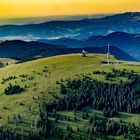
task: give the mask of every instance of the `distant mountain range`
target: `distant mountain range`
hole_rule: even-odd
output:
[[[67,38],[80,39],[95,35],[106,35],[110,33],[118,31],[121,32],[133,33],[135,34],[140,33],[140,15],[139,11],[134,13],[128,13],[120,14],[109,16],[103,17],[105,18],[96,18],[90,19],[92,18],[86,18],[81,20],[61,21],[52,21],[39,24],[21,25],[8,25],[0,26],[0,37],[11,37],[16,38],[17,36],[24,37],[26,36],[32,40],[35,39],[61,38],[63,37]]]
[[[49,44],[32,41],[33,42],[27,42],[16,40],[12,41],[5,41],[0,43],[0,58],[13,58],[18,60],[25,61],[38,58],[45,57],[53,56],[58,55],[74,53],[81,53],[83,49],[84,48],[67,48],[66,46],[62,45],[51,45]],[[110,50],[112,55],[113,55],[117,58],[121,60],[133,61],[137,61],[137,60],[130,56],[126,53],[120,49],[116,47],[111,46],[111,48]],[[87,51],[90,53],[99,53],[106,54],[107,52],[107,46],[103,47],[87,47],[86,50]]]
[[[84,47],[88,52],[107,53],[106,47],[109,43],[112,48],[112,53],[119,59],[133,61],[140,60],[140,12],[136,12],[132,13],[130,12],[128,13],[120,14],[108,16],[100,18],[86,18],[81,20],[61,21],[51,21],[43,23],[38,24],[20,25],[6,25],[0,26],[0,40],[14,40],[12,41],[6,41],[0,44],[0,57],[16,58],[21,60],[34,59],[37,57],[46,57],[61,54],[73,53],[77,52],[81,52]],[[17,41],[22,40],[24,41]]]
[[[136,59],[140,61],[140,34],[130,34],[122,32],[115,32],[105,36],[100,35],[98,36],[93,36],[79,40],[66,38],[56,39],[49,40],[45,40],[41,39],[37,41],[58,45],[62,44],[67,46],[71,48],[78,48],[95,46],[99,47],[106,46],[109,44],[113,46],[115,46],[121,49]]]
[[[70,15],[62,16],[64,15],[60,16],[61,15],[57,16],[50,16],[40,17],[36,17],[20,18],[0,18],[0,25],[18,25],[33,24],[37,24],[45,22],[57,20],[58,21],[63,21],[76,20],[80,20],[84,18],[90,18],[88,19],[95,18],[99,18],[111,15],[113,14],[93,14],[91,15]]]

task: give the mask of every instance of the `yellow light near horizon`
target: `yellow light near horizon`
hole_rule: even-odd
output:
[[[64,15],[83,14],[87,14],[106,13],[115,13],[131,11],[140,11],[140,1],[136,0],[0,0],[0,18],[15,17],[25,17],[40,16],[59,15]]]

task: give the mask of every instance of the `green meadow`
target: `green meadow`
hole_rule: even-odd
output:
[[[101,81],[108,82],[103,75],[97,75],[93,74],[93,71],[100,71],[111,72],[112,69],[126,69],[129,71],[133,70],[138,73],[140,72],[140,63],[136,62],[127,62],[118,60],[111,55],[111,61],[115,62],[119,62],[119,64],[109,64],[111,65],[106,64],[106,55],[100,54],[97,55],[93,54],[88,54],[88,56],[84,58],[79,54],[72,54],[70,55],[66,55],[44,58],[23,63],[9,65],[5,67],[0,69],[0,122],[3,126],[7,126],[11,128],[15,128],[15,124],[13,122],[14,116],[19,114],[23,117],[23,121],[17,124],[16,125],[17,130],[20,134],[23,129],[27,134],[31,130],[31,126],[33,122],[37,120],[39,116],[39,106],[43,100],[50,102],[52,100],[53,102],[55,96],[61,97],[62,95],[60,92],[60,86],[55,82],[65,80],[70,78],[71,79],[85,75],[89,75],[93,78]],[[54,118],[49,117],[53,124],[54,121],[54,127],[57,126],[65,133],[67,125],[71,126],[73,130],[73,136],[78,137],[80,133],[85,139],[88,139],[88,135],[84,131],[88,125],[88,120],[82,120],[82,111],[77,112],[78,116],[76,122],[74,119],[73,110],[69,111],[60,111],[57,113],[65,117],[65,115],[69,116],[71,121],[67,121],[62,117],[56,125]],[[133,123],[137,125],[140,123],[140,115],[138,114],[121,113],[115,117],[109,119],[118,122],[121,120],[126,123],[128,122]],[[4,93],[6,86],[7,88],[10,82],[13,86],[17,84],[26,89],[22,92],[17,94],[11,95],[7,95]],[[92,109],[88,107],[87,108],[89,115],[96,113],[99,117],[103,118],[103,112]],[[118,82],[120,80],[126,81],[126,78],[117,77],[114,82]],[[54,135],[51,139],[62,139]],[[10,60],[5,59],[1,61],[9,62]],[[82,131],[77,132],[77,127]],[[108,137],[108,139],[115,139],[112,137]],[[118,139],[122,139],[119,136]],[[13,78],[8,78],[12,76]]]

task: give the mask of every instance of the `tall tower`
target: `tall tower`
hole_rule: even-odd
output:
[[[107,58],[107,63],[110,64],[110,45],[108,43],[108,47]]]

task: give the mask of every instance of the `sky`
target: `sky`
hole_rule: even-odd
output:
[[[39,17],[57,15],[78,15],[94,14],[113,13],[133,12],[139,12],[140,10],[140,0],[0,0],[0,18],[14,18],[21,17],[19,18],[26,17]]]

